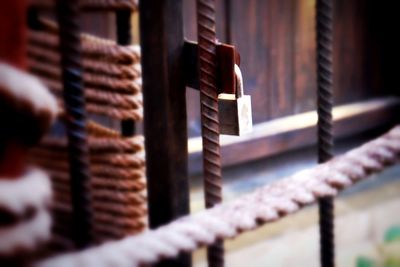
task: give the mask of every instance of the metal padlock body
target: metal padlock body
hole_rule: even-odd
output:
[[[241,74],[239,67],[235,65],[235,71],[237,90],[237,94],[220,94],[218,97],[219,112],[220,134],[239,136],[252,131],[252,118],[251,99],[251,95],[243,95],[243,82]]]

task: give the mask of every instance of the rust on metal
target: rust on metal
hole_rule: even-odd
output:
[[[83,90],[81,56],[78,0],[71,0],[69,1],[59,0],[56,2],[57,10],[57,15],[60,29],[59,31],[61,58],[63,86],[64,90],[63,92],[66,115],[66,123],[68,142],[68,152],[73,213],[73,238],[77,247],[82,248],[88,246],[91,240],[91,213],[90,208],[89,181],[90,177],[89,170],[89,152],[87,143],[85,99]]]
[[[221,43],[217,43],[216,46],[216,82],[218,94],[222,93],[229,94],[235,94],[236,90],[235,65],[240,65],[240,55],[236,50],[234,46],[226,44]],[[185,41],[184,48],[184,55],[185,75],[186,85],[194,89],[200,90],[199,79],[199,56],[198,52],[199,48],[198,43],[190,41]]]
[[[203,151],[203,166],[204,182],[205,200],[206,208],[210,208],[222,202],[222,187],[221,166],[219,136],[218,96],[217,83],[217,53],[216,42],[215,19],[215,0],[197,0],[197,22],[198,36],[199,68],[201,112]],[[209,266],[215,267],[218,266],[224,266],[224,252],[223,241],[219,240],[209,247],[207,255]]]
[[[237,59],[237,53],[234,46],[225,44],[218,44],[216,48],[217,77],[217,89],[219,93],[234,94],[236,93],[236,85],[235,66]]]
[[[123,45],[130,45],[132,40],[131,31],[131,10],[127,9],[121,9],[123,10],[118,10],[116,13],[117,35],[117,40],[118,44]],[[127,137],[134,136],[136,128],[135,125],[135,121],[132,119],[125,119],[121,121],[121,131],[122,135]]]

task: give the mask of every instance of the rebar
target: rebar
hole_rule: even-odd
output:
[[[63,92],[66,114],[66,125],[68,141],[68,147],[70,175],[71,195],[73,211],[73,238],[77,248],[82,248],[88,246],[91,240],[91,221],[89,180],[90,176],[89,171],[88,150],[86,128],[86,119],[85,102],[82,79],[81,53],[80,40],[79,11],[79,0],[57,0],[57,15],[60,29],[59,31],[62,73],[63,86],[64,88]]]
[[[131,31],[131,10],[126,10],[122,9],[117,11],[116,14],[117,36],[117,40],[118,44],[123,45],[130,45],[132,40]],[[135,133],[135,121],[131,119],[126,119],[128,120],[122,120],[121,123],[121,134],[124,136],[129,137],[134,135]]]
[[[197,23],[198,35],[199,57],[199,66],[201,113],[203,152],[203,162],[204,182],[205,200],[206,208],[210,208],[222,201],[222,189],[221,166],[220,155],[219,132],[218,95],[216,85],[216,41],[215,18],[215,0],[197,0]],[[224,252],[223,241],[218,241],[208,247],[207,252],[208,264],[213,267],[220,266],[224,266]]]
[[[332,158],[333,154],[333,131],[332,114],[333,98],[332,79],[333,75],[332,66],[332,42],[333,22],[332,24],[333,11],[332,0],[317,0],[317,83],[318,97],[317,101],[318,121],[318,162],[321,163],[325,162]],[[319,205],[320,243],[321,263],[321,267],[333,267],[335,264],[334,223],[334,199],[331,197],[320,198]]]
[[[225,19],[225,41],[226,43],[231,44],[232,42],[232,33],[231,28],[232,10],[232,5],[231,0],[226,0],[224,1],[225,13],[224,11]]]

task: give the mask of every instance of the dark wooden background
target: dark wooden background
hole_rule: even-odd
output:
[[[316,67],[315,0],[217,0],[217,36],[220,41],[234,44],[241,55],[241,67],[244,79],[246,93],[252,95],[254,124],[262,126],[257,129],[257,139],[222,146],[222,164],[226,166],[273,155],[316,143],[316,127],[299,130],[291,129],[276,136],[271,136],[263,131],[271,126],[265,124],[273,119],[285,117],[316,109]],[[357,0],[334,0],[334,37],[333,49],[334,71],[334,97],[335,105],[354,103],[362,105],[368,100],[399,94],[397,79],[400,59],[400,38],[398,38],[398,8],[395,1]],[[341,138],[395,122],[399,122],[397,99],[396,101],[383,99],[377,108],[352,117],[348,116],[340,122],[335,122],[335,138]],[[110,13],[85,13],[82,17],[82,26],[85,31],[104,37],[115,39],[115,15]],[[200,119],[199,91],[187,89],[188,133],[192,141],[198,140],[201,132]],[[184,35],[189,40],[197,40],[195,0],[184,0]],[[189,165],[192,172],[201,171],[201,147],[197,146],[189,155]],[[134,14],[132,21],[133,41],[139,43],[138,15]],[[119,127],[119,123],[107,121],[108,126]],[[138,133],[141,133],[141,125],[137,124]]]
[[[245,84],[245,92],[251,95],[253,100],[253,114],[254,124],[315,109],[316,101],[315,8],[315,0],[217,0],[217,36],[220,41],[234,44],[241,55],[241,67]],[[399,42],[393,34],[396,29],[396,5],[387,1],[379,2],[372,0],[334,0],[334,41],[333,45],[334,67],[334,96],[335,104],[345,104],[390,94],[398,94],[395,81],[388,76],[394,74],[391,66],[396,64],[399,52],[394,58],[392,51]],[[87,31],[103,37],[115,38],[115,19],[113,14],[95,13],[86,13],[83,17],[83,28]],[[200,117],[199,92],[192,90],[187,91],[189,136],[200,136]],[[195,0],[184,0],[184,36],[190,40],[197,40]],[[136,43],[139,39],[138,20],[136,15],[133,19],[133,38]]]
[[[315,109],[316,102],[315,5],[315,0],[226,0],[217,2],[217,36],[221,42],[230,42],[236,46],[241,55],[241,67],[244,78],[246,93],[251,95],[253,100],[253,118],[255,123],[263,122],[271,119],[303,112]],[[395,93],[395,88],[386,87],[382,80],[383,49],[382,38],[382,27],[385,27],[382,12],[374,0],[334,0],[334,41],[333,45],[334,69],[334,96],[335,104],[350,103],[388,94]],[[200,135],[200,124],[198,91],[188,90],[188,115],[189,135],[194,136]],[[185,35],[190,40],[197,40],[196,30],[195,0],[185,0],[184,5]]]

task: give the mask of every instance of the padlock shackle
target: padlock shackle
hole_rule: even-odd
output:
[[[243,96],[244,95],[243,80],[242,74],[240,69],[238,65],[236,63],[234,66],[235,77],[236,81],[235,83],[236,85],[236,98],[239,98]]]

